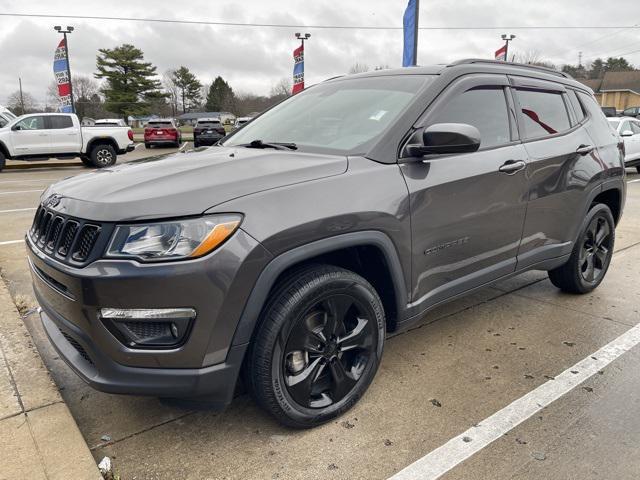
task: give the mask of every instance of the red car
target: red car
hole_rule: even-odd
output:
[[[182,140],[181,133],[180,131],[172,119],[161,119],[149,121],[146,125],[144,132],[144,142],[146,148],[150,148],[154,145],[168,145],[176,147],[179,147]]]

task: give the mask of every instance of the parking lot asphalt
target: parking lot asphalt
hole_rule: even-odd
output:
[[[109,455],[122,479],[240,478],[387,479],[476,425],[489,424],[492,415],[548,383],[638,324],[640,303],[640,176],[629,170],[627,203],[617,234],[613,263],[601,287],[587,296],[561,294],[547,279],[545,272],[531,272],[502,282],[429,312],[421,326],[387,340],[381,369],[363,400],[344,416],[318,429],[298,431],[283,428],[262,412],[247,395],[240,394],[227,411],[220,413],[162,402],[154,398],[107,395],[90,389],[60,360],[45,337],[36,314],[27,314],[24,321],[96,460]],[[640,367],[640,347],[633,347],[571,389],[467,458],[451,456],[443,478],[478,479],[603,478],[636,479],[640,470],[640,381],[636,375]],[[35,306],[22,238],[30,223],[41,191],[58,179],[87,171],[81,167],[44,166],[33,170],[5,170],[0,176],[0,272],[17,304],[24,312]],[[124,162],[149,154],[142,148],[123,158]]]

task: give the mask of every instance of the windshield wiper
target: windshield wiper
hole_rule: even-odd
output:
[[[237,145],[242,147],[251,148],[272,148],[280,150],[286,149],[293,150],[297,150],[297,146],[295,143],[281,142],[264,142],[260,139],[251,141],[249,144],[245,144]]]

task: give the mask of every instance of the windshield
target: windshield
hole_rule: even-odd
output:
[[[160,121],[155,121],[153,122],[148,122],[146,126],[148,127],[146,128],[169,128],[173,127],[172,123],[169,121],[164,122]]]
[[[204,122],[198,122],[196,126],[199,127],[220,127],[221,125],[222,124],[218,121],[208,121]]]
[[[317,85],[283,102],[252,121],[230,138],[223,142],[223,146],[245,146],[256,140],[260,140],[265,143],[294,143],[301,151],[307,147],[311,150],[345,154],[365,153],[369,145],[378,138],[409,104],[419,91],[430,81],[430,77],[421,75],[398,75],[338,80]]]

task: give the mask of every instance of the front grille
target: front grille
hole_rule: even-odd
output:
[[[108,236],[108,226],[68,216],[40,206],[37,211],[31,228],[29,232],[29,236],[35,246],[47,255],[65,263],[76,266],[82,266],[98,258],[101,254]]]
[[[64,337],[78,352],[89,364],[94,365],[93,361],[87,353],[85,349],[71,336],[64,332],[65,331],[60,330],[60,331]]]

